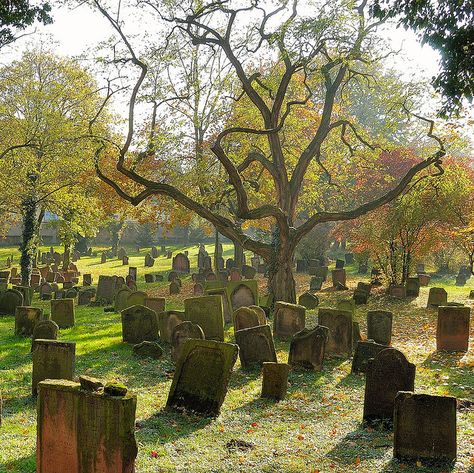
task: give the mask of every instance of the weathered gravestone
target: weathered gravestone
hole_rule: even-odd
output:
[[[223,309],[224,321],[226,323],[230,323],[233,321],[231,305],[227,289],[225,287],[221,288],[215,288],[206,290],[205,293],[207,295],[217,295],[221,296]]]
[[[418,297],[420,292],[420,281],[418,276],[416,277],[411,277],[407,278],[406,285],[406,295],[409,297]]]
[[[107,255],[104,251],[101,256],[101,264],[105,264],[107,261]]]
[[[320,308],[318,314],[318,324],[329,328],[329,335],[326,347],[326,353],[332,355],[348,355],[352,353],[353,345],[353,329],[352,312],[346,310],[325,308]]]
[[[400,391],[396,396],[394,410],[394,457],[400,460],[409,460],[416,461],[421,460],[450,462],[455,461],[457,456],[456,413],[457,400],[453,397],[422,394],[415,394],[411,392]]]
[[[62,379],[42,381],[39,385],[37,439],[36,457],[37,473],[131,473],[135,471],[134,464],[138,449],[134,436],[135,426],[136,396],[127,392],[126,386],[116,392],[107,385],[102,391],[102,383],[77,383]]]
[[[327,277],[329,273],[329,268],[326,266],[319,266],[315,267],[310,267],[309,269],[309,273],[310,275],[323,278],[323,282],[326,281]]]
[[[38,383],[46,379],[53,379],[72,380],[74,375],[75,361],[75,342],[40,339],[36,339],[34,343],[32,374],[32,394],[36,396]]]
[[[276,337],[283,339],[290,339],[298,332],[305,328],[305,314],[306,310],[304,306],[277,301],[275,305],[274,320],[274,325],[273,330]]]
[[[75,323],[74,299],[51,299],[51,319],[58,324],[60,329],[66,328],[73,327]]]
[[[150,341],[144,341],[134,345],[133,348],[133,353],[137,356],[143,358],[148,358],[159,359],[163,354],[163,350],[160,345],[156,342]]]
[[[158,251],[156,247],[152,247],[151,250],[151,256],[156,259],[159,255]]]
[[[262,363],[268,361],[275,362],[277,361],[273,338],[270,327],[269,325],[260,325],[235,331],[235,336],[236,342],[239,347],[239,355],[242,368],[246,369],[254,365],[262,365]]]
[[[57,340],[59,328],[55,322],[51,320],[42,320],[35,324],[33,331],[32,338],[31,352],[35,347],[35,343],[36,339]]]
[[[253,310],[257,315],[259,321],[259,325],[265,325],[267,322],[267,318],[265,310],[262,307],[254,305],[252,305],[248,307]]]
[[[172,332],[175,326],[185,321],[185,315],[184,311],[171,310],[158,313],[158,317],[159,331],[161,340],[167,343],[171,343]]]
[[[172,264],[172,269],[180,273],[189,273],[190,271],[190,262],[188,257],[183,253],[178,253],[173,257]]]
[[[150,254],[151,253],[147,253],[145,257],[144,266],[147,267],[153,267],[154,265],[155,260],[154,259]]]
[[[227,289],[229,293],[231,302],[232,310],[236,310],[238,308],[243,306],[247,307],[251,305],[258,305],[258,289],[256,280],[247,280],[245,281],[232,281],[228,282]]]
[[[436,339],[437,350],[441,350],[461,352],[467,352],[469,347],[470,312],[470,308],[466,306],[439,306],[438,313]]]
[[[129,267],[129,273],[128,275],[132,280],[137,281],[137,274],[138,272],[137,267]]]
[[[395,284],[390,284],[388,288],[388,293],[391,297],[399,299],[403,299],[407,297],[406,287],[405,285]]]
[[[381,351],[387,348],[387,346],[382,344],[377,343],[372,340],[359,340],[355,345],[355,351],[352,363],[351,373],[365,373],[367,368],[368,361],[374,358]]]
[[[180,285],[177,281],[179,280],[174,280],[170,283],[169,288],[169,294],[171,295],[175,295],[180,293]]]
[[[247,279],[253,279],[255,276],[257,271],[256,270],[253,266],[245,265],[245,263],[242,267],[241,273],[244,278]]]
[[[128,294],[127,299],[127,307],[130,307],[135,305],[139,305],[144,306],[146,300],[148,296],[146,292],[140,291],[133,291]]]
[[[195,283],[193,287],[193,295],[196,296],[200,296],[204,295],[204,286],[200,283]]]
[[[211,295],[209,296],[205,296],[189,298],[184,300],[186,319],[200,326],[204,332],[205,336],[207,340],[213,340],[224,341],[224,323],[222,299],[221,295]]]
[[[324,283],[324,278],[317,276],[312,276],[310,282],[310,291],[320,291],[322,287],[323,281]]]
[[[145,298],[144,305],[147,307],[151,309],[157,314],[164,311],[165,309],[166,302],[165,298],[161,297],[157,297],[153,298],[148,296]]]
[[[100,275],[99,277],[96,295],[96,300],[99,304],[104,305],[108,305],[113,303],[115,293],[116,277],[114,276],[108,276]]]
[[[261,325],[259,315],[256,311],[249,307],[241,307],[234,311],[233,316],[234,332],[245,329]]]
[[[188,339],[183,344],[174,375],[167,402],[167,407],[178,410],[189,410],[204,416],[218,416],[227,391],[227,387],[238,353],[237,345],[209,340]]]
[[[461,287],[465,285],[467,281],[467,277],[463,274],[458,274],[456,277],[455,281],[455,285]]]
[[[346,286],[346,273],[345,269],[333,269],[331,275],[332,273],[332,283],[333,287],[344,286]]]
[[[262,386],[262,392],[261,397],[272,399],[279,401],[284,399],[286,395],[288,384],[288,375],[290,367],[287,363],[265,362],[263,365],[262,375],[263,373]]]
[[[318,306],[319,302],[319,301],[318,297],[309,292],[305,292],[300,296],[298,300],[298,304],[305,307],[305,308],[310,310],[314,309]]]
[[[135,344],[138,344],[144,341],[155,341],[159,335],[159,329],[157,316],[153,310],[142,305],[134,305],[121,311],[122,333],[123,342]]]
[[[117,251],[117,259],[119,260],[123,260],[123,258],[127,256],[125,249],[122,247],[120,247]]]
[[[329,328],[319,325],[312,329],[304,329],[296,333],[291,340],[288,361],[289,365],[296,367],[300,367],[317,371],[322,371],[326,345],[329,335]]]
[[[15,315],[17,306],[23,306],[24,304],[23,294],[15,289],[8,289],[0,294],[0,314],[9,315]]]
[[[120,312],[124,309],[128,307],[128,296],[132,293],[131,289],[126,286],[118,290],[116,294],[115,293],[114,304],[114,308],[116,312]]]
[[[200,326],[189,321],[185,321],[180,323],[173,328],[171,336],[171,354],[172,360],[176,362],[180,356],[182,347],[184,343],[187,339],[197,339],[204,340],[205,338],[203,330]]]
[[[392,312],[380,310],[375,310],[367,312],[367,338],[373,340],[377,343],[387,346],[391,344],[392,326],[393,315]]]
[[[154,281],[154,275],[150,273],[148,273],[144,275],[145,281],[145,283],[153,283]]]
[[[420,286],[428,286],[432,277],[427,274],[421,273],[418,275]]]
[[[447,293],[445,289],[443,288],[434,287],[430,288],[428,297],[427,308],[442,306],[446,305],[447,301]]]
[[[89,273],[85,274],[83,274],[83,286],[91,286],[92,284],[92,275]]]
[[[385,421],[391,422],[393,419],[395,396],[400,391],[413,391],[414,387],[415,371],[415,365],[408,362],[403,353],[393,348],[386,348],[378,353],[375,358],[368,361],[366,369],[366,378],[363,415],[364,422]]]
[[[15,335],[21,336],[28,337],[32,336],[34,329],[35,325],[42,320],[45,320],[42,309],[33,307],[25,306],[17,306],[15,314]]]
[[[95,296],[96,291],[95,288],[91,288],[80,290],[78,294],[78,305],[86,305],[90,304],[92,300]]]
[[[232,267],[229,271],[229,279],[232,281],[239,281],[243,278],[242,277],[240,270],[238,268]]]

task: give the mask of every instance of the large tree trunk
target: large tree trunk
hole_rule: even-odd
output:
[[[219,268],[218,265],[219,256],[222,256],[220,255],[219,246],[219,233],[217,229],[215,229],[215,237],[214,256],[213,258],[214,262],[214,266],[216,274],[217,276]]]
[[[37,202],[33,197],[29,196],[24,199],[22,203],[23,215],[23,219],[22,242],[20,246],[21,256],[20,260],[21,274],[21,284],[24,286],[29,286],[30,282],[34,258],[37,249],[36,240],[37,220],[36,216],[37,212]]]
[[[234,265],[239,268],[243,267],[244,261],[244,249],[242,245],[237,241],[233,241],[234,247]]]

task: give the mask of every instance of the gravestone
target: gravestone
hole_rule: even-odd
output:
[[[324,278],[317,276],[312,276],[310,282],[310,291],[320,291],[322,287],[323,281],[324,283]]]
[[[179,274],[175,271],[170,271],[168,274],[167,278],[168,282],[171,282],[176,280],[179,279]]]
[[[56,322],[60,329],[68,328],[73,327],[75,323],[75,319],[74,300],[69,298],[70,299],[51,299],[51,319]]]
[[[101,391],[102,383],[96,380],[87,384],[82,376],[81,384],[63,379],[42,381],[39,385],[37,439],[36,457],[37,473],[131,473],[135,471],[134,464],[138,449],[134,436],[135,426],[136,396],[127,392],[127,387],[114,391],[107,385]]]
[[[287,363],[265,362],[263,365],[262,375],[263,373],[262,388],[262,392],[261,397],[272,399],[279,401],[284,399],[286,395],[288,384],[288,375],[290,367]]]
[[[298,300],[298,304],[305,307],[305,308],[310,310],[314,309],[318,306],[319,302],[319,300],[316,296],[309,292],[305,292],[300,296]]]
[[[259,321],[259,325],[264,325],[267,323],[267,319],[265,311],[262,307],[254,305],[252,305],[248,307],[253,310],[257,315]]]
[[[303,273],[307,271],[308,269],[308,264],[307,260],[297,260],[296,263],[296,272],[299,273]]]
[[[34,288],[27,286],[14,285],[13,284],[12,289],[17,291],[21,293],[23,296],[23,305],[26,306],[30,306],[32,302],[34,293]]]
[[[129,257],[125,255],[126,256],[124,256],[120,259],[122,259],[122,265],[129,265]]]
[[[345,263],[350,264],[348,265],[353,264],[354,260],[354,254],[352,253],[345,253],[344,258],[345,256]]]
[[[167,402],[166,407],[177,410],[189,410],[204,416],[218,416],[227,391],[227,387],[238,353],[237,345],[208,340],[189,339],[184,342],[174,375]]]
[[[469,348],[470,314],[470,308],[466,306],[439,306],[438,313],[436,339],[437,351],[442,350],[460,352],[467,352]]]
[[[122,336],[123,342],[135,344],[138,344],[144,341],[154,341],[158,339],[159,333],[158,321],[155,312],[151,309],[142,305],[134,305],[121,311],[122,331]]]
[[[108,305],[113,303],[115,292],[115,286],[116,282],[115,280],[115,276],[110,276],[100,275],[99,277],[96,295],[96,300],[99,304],[104,305]]]
[[[190,271],[190,262],[188,257],[183,253],[178,253],[173,257],[172,264],[172,269],[180,273],[189,273]]]
[[[356,305],[362,305],[367,304],[369,296],[369,292],[359,289],[355,289],[355,290],[353,294],[353,299]]]
[[[159,255],[158,251],[156,247],[152,247],[151,250],[151,256],[156,259]]]
[[[306,310],[303,306],[279,301],[275,303],[274,320],[274,325],[273,330],[276,337],[289,340],[298,332],[305,328],[305,314]]]
[[[232,323],[233,319],[231,306],[228,294],[226,288],[215,288],[213,289],[209,289],[205,291],[206,295],[217,295],[221,296],[222,300],[223,311],[224,319],[224,323]]]
[[[334,269],[336,270],[332,270],[332,283],[333,287],[338,287],[338,285],[345,286],[346,286],[346,273],[345,269]]]
[[[137,281],[137,271],[138,273],[137,267],[129,267],[129,273],[128,275],[132,280]]]
[[[337,302],[336,307],[337,309],[351,312],[353,316],[354,315],[356,307],[355,302],[353,299],[342,299]]]
[[[388,290],[389,295],[394,298],[401,299],[402,299],[406,298],[407,294],[406,290],[406,286],[397,284],[390,284]]]
[[[164,311],[165,309],[166,302],[165,298],[161,297],[156,297],[152,298],[147,296],[144,301],[144,305],[149,308],[151,309],[157,314]]]
[[[171,343],[171,338],[174,327],[186,320],[184,311],[171,310],[169,311],[164,311],[157,314],[158,319],[159,331],[161,340],[167,343]]]
[[[195,283],[193,287],[193,295],[196,296],[200,296],[204,295],[204,288],[202,284],[200,283]]]
[[[155,260],[154,259],[150,254],[151,253],[147,253],[145,257],[144,266],[147,267],[153,267],[154,265]]]
[[[127,307],[131,307],[132,306],[137,305],[146,306],[145,302],[148,296],[146,292],[140,291],[133,291],[128,294],[127,301]]]
[[[431,287],[429,291],[427,306],[427,308],[442,306],[446,305],[447,301],[447,293],[445,289],[436,287]]]
[[[169,291],[170,295],[175,295],[180,293],[180,286],[177,280],[173,280],[170,284],[169,287]]]
[[[37,393],[37,386],[39,382],[48,379],[53,379],[72,380],[74,375],[75,363],[75,342],[40,339],[36,339],[34,343],[32,371],[32,393],[35,397]]]
[[[83,286],[91,286],[92,284],[92,275],[89,273],[85,274],[83,274]]]
[[[171,336],[171,357],[174,362],[178,360],[181,354],[181,350],[184,343],[187,339],[197,339],[204,340],[205,338],[203,330],[200,326],[189,321],[185,321],[180,323],[173,328]]]
[[[210,271],[206,273],[205,280],[208,281],[216,281],[217,279],[217,277],[215,273],[211,271]]]
[[[260,325],[235,331],[235,336],[236,342],[239,347],[239,355],[242,368],[245,369],[255,365],[261,366],[263,362],[271,361],[275,362],[277,361],[275,349],[271,330],[269,325]]]
[[[9,315],[15,315],[17,306],[24,306],[23,298],[23,294],[15,289],[8,289],[0,294],[0,314]]]
[[[246,281],[236,281],[234,282],[230,281],[227,286],[230,297],[231,305],[233,310],[243,306],[247,307],[251,305],[258,305],[258,295],[257,280],[248,280]]]
[[[55,322],[51,320],[42,320],[35,324],[33,331],[32,338],[31,353],[34,350],[36,338],[37,339],[57,340],[59,328]]]
[[[32,336],[35,327],[37,323],[45,319],[42,309],[28,306],[17,306],[15,314],[15,335],[19,336],[28,337]]]
[[[115,296],[114,301],[114,308],[116,312],[120,312],[124,309],[128,307],[128,296],[131,294],[132,290],[127,287],[129,286],[125,286],[118,290]]]
[[[101,256],[101,264],[105,264],[107,261],[107,256],[105,252],[103,252]]]
[[[335,268],[338,269],[343,269],[345,265],[345,261],[341,259],[337,259],[336,262]]]
[[[455,281],[455,285],[461,287],[465,285],[467,281],[467,279],[465,275],[463,274],[458,274],[456,277]]]
[[[146,274],[144,275],[145,279],[145,283],[153,283],[154,281],[154,275],[152,274]]]
[[[201,327],[207,340],[213,340],[224,341],[224,323],[222,299],[221,295],[208,295],[210,296],[205,296],[189,298],[184,300],[184,303],[186,319]]]
[[[428,286],[432,277],[427,274],[421,273],[418,275],[420,286]]]
[[[119,260],[123,260],[123,258],[127,256],[125,249],[122,247],[120,247],[117,251],[117,259]]]
[[[418,276],[416,277],[411,277],[407,278],[406,285],[406,295],[409,297],[418,297],[420,292],[420,281]]]
[[[326,346],[326,353],[332,355],[349,355],[352,353],[353,345],[353,329],[352,312],[346,310],[325,308],[320,308],[318,314],[318,324],[329,328],[329,334]]]
[[[366,369],[366,378],[364,402],[363,416],[364,422],[385,421],[391,422],[393,417],[395,398],[396,394],[400,391],[413,391],[414,387],[415,371],[415,365],[408,362],[403,353],[393,348],[386,348],[378,353],[375,358],[368,361]]]
[[[457,452],[457,429],[456,414],[457,402],[456,398],[447,396],[437,396],[425,394],[416,394],[412,392],[400,391],[396,396],[394,410],[394,457],[400,460],[452,462],[456,460]]]
[[[133,353],[137,356],[143,358],[148,358],[157,359],[161,358],[163,354],[163,350],[160,345],[156,342],[150,341],[144,341],[134,345],[133,348]]]
[[[310,275],[323,278],[323,282],[326,281],[327,277],[329,273],[329,268],[326,266],[319,266],[317,267],[310,267],[309,272]]]
[[[90,304],[92,300],[95,296],[95,288],[90,288],[83,290],[79,291],[78,296],[78,305],[86,305]]]
[[[387,348],[387,346],[382,344],[377,343],[372,340],[359,340],[355,345],[355,351],[352,363],[351,373],[365,373],[367,368],[367,364],[369,360],[374,358],[379,352]]]
[[[256,270],[253,266],[245,265],[246,264],[242,265],[241,273],[244,278],[247,279],[253,279],[255,276],[257,271]]]
[[[232,267],[229,272],[229,279],[232,281],[240,281],[242,278],[240,270],[238,268]]]
[[[358,274],[366,274],[368,271],[368,265],[365,263],[359,263],[358,270]]]
[[[304,329],[296,333],[291,340],[288,361],[289,365],[293,367],[300,367],[316,371],[322,371],[326,345],[329,335],[329,328],[319,325],[312,329]]]
[[[391,345],[392,325],[393,316],[392,312],[380,310],[375,310],[367,312],[367,338],[373,340],[377,343],[384,345]]]
[[[245,329],[253,327],[260,325],[260,321],[257,312],[249,307],[241,307],[234,311],[233,316],[234,332]]]
[[[228,258],[225,262],[225,267],[228,271],[229,270],[235,267],[235,260],[232,258]]]

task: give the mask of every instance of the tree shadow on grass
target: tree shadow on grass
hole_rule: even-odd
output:
[[[3,420],[13,417],[19,413],[23,413],[30,409],[35,411],[37,398],[31,395],[26,396],[6,398],[3,399],[2,408],[2,416]]]
[[[32,454],[15,460],[0,463],[0,472],[21,473],[36,473],[36,454]]]
[[[453,470],[455,467],[455,463],[435,462],[421,461],[421,466],[417,465],[416,461],[403,461],[395,458],[391,458],[378,473],[446,473]],[[474,469],[467,472],[468,473],[474,473]]]
[[[238,368],[233,370],[229,383],[228,387],[230,390],[242,387],[255,380],[261,376],[262,368],[258,366],[254,366],[247,369]]]

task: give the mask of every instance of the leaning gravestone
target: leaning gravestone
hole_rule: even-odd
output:
[[[427,306],[429,308],[435,307],[442,306],[446,305],[447,301],[447,293],[445,289],[444,288],[432,287],[429,291]]]
[[[324,278],[316,276],[312,276],[310,282],[310,291],[320,291],[322,287],[323,281],[324,283]]]
[[[108,276],[100,275],[99,277],[96,295],[96,300],[102,305],[108,305],[113,303],[115,291],[115,276]]]
[[[9,315],[15,315],[16,308],[23,305],[23,294],[15,289],[8,289],[0,294],[0,314]]]
[[[155,341],[159,335],[159,330],[157,317],[154,311],[149,308],[142,305],[134,305],[121,311],[122,329],[122,334],[123,342],[135,344],[138,344],[144,341]]]
[[[233,316],[234,332],[241,330],[246,329],[260,325],[260,320],[258,315],[256,311],[249,307],[241,307],[234,311]]]
[[[391,344],[392,326],[392,322],[393,316],[392,312],[380,310],[374,310],[372,311],[368,311],[367,316],[367,338],[373,340],[377,343],[387,346]]]
[[[392,421],[394,409],[395,397],[399,391],[413,391],[414,387],[415,371],[415,365],[408,362],[403,353],[393,348],[387,348],[378,353],[374,359],[369,360],[367,364],[363,416],[364,422],[383,421]]]
[[[74,375],[75,359],[75,342],[40,339],[36,339],[34,344],[32,374],[32,393],[36,396],[38,383],[46,379],[53,379],[72,380]]]
[[[164,311],[165,309],[166,302],[165,298],[161,297],[151,298],[152,297],[147,297],[146,296],[144,306],[148,307],[154,311],[157,314]]]
[[[300,367],[317,371],[322,371],[326,345],[329,335],[329,328],[319,325],[312,329],[304,329],[296,333],[291,340],[288,361],[289,365],[296,367]]]
[[[233,320],[232,315],[231,304],[229,299],[228,292],[226,288],[216,288],[212,289],[205,290],[206,295],[220,295],[222,299],[223,310],[224,320],[225,323],[231,323]]]
[[[352,312],[345,310],[338,309],[320,308],[318,315],[318,324],[329,328],[329,335],[326,347],[326,353],[333,355],[349,355],[352,353],[353,345],[353,329]]]
[[[200,326],[204,332],[205,336],[207,340],[213,340],[224,341],[224,324],[222,298],[220,295],[212,295],[210,296],[205,296],[189,298],[184,300],[186,319]]]
[[[154,259],[150,254],[151,253],[147,253],[145,257],[144,266],[147,267],[153,267],[154,265],[155,260]]]
[[[57,340],[59,328],[55,322],[51,320],[42,320],[37,323],[33,329],[31,351],[33,352],[35,345],[35,340],[38,339]]]
[[[171,310],[167,311],[161,312],[157,314],[159,327],[159,331],[161,340],[167,343],[171,343],[172,332],[174,328],[185,320],[185,315],[184,311]]]
[[[263,365],[262,375],[263,373],[262,386],[262,392],[261,397],[272,399],[279,401],[284,399],[286,395],[288,384],[288,375],[290,367],[287,363],[265,362]]]
[[[187,339],[199,339],[204,340],[205,338],[203,330],[200,326],[189,321],[184,321],[174,327],[171,336],[171,354],[172,360],[176,362],[180,356],[182,347],[184,343]]]
[[[218,416],[227,391],[227,387],[238,353],[237,345],[208,340],[188,339],[183,345],[180,357],[177,364],[166,406],[178,410],[189,410],[204,416]]]
[[[352,363],[351,373],[365,373],[367,368],[368,361],[376,357],[379,352],[387,348],[387,346],[382,344],[377,343],[372,340],[360,340],[354,345],[356,346],[354,355]]]
[[[52,299],[51,302],[51,319],[58,324],[59,328],[61,329],[73,327],[75,323],[74,299]]]
[[[15,335],[29,337],[33,334],[34,328],[36,324],[42,320],[45,320],[42,309],[26,306],[17,306],[15,314]]]
[[[267,319],[265,311],[262,307],[254,305],[252,305],[248,307],[255,312],[256,312],[259,322],[259,325],[264,325],[267,323]]]
[[[172,264],[172,270],[181,273],[189,273],[190,271],[190,265],[189,258],[183,253],[178,253],[173,257]]]
[[[239,347],[239,355],[242,368],[246,369],[251,366],[256,365],[261,366],[263,362],[275,362],[277,361],[273,338],[270,327],[269,325],[261,325],[236,331],[235,336],[236,342]]]
[[[319,298],[309,292],[305,292],[300,296],[298,300],[298,304],[305,307],[307,309],[312,310],[310,309],[314,309],[318,306],[319,302]]]
[[[141,291],[133,291],[128,294],[127,301],[127,307],[130,307],[135,305],[139,305],[144,306],[146,300],[148,296],[145,292]]]
[[[232,281],[228,282],[227,288],[230,295],[232,310],[236,310],[238,308],[243,306],[247,307],[251,305],[258,305],[258,289],[256,280],[248,280],[244,281]]]
[[[39,385],[37,439],[36,457],[37,473],[132,473],[135,469],[134,464],[138,449],[134,436],[135,426],[136,396],[127,392],[125,385],[116,390],[109,383],[102,389],[103,383],[92,378],[92,382],[85,382],[86,377],[80,377],[81,384],[63,379],[42,381]]]
[[[120,312],[124,309],[128,307],[128,297],[131,293],[132,291],[127,287],[129,286],[125,286],[118,290],[116,294],[115,295],[114,304],[114,308],[116,312]]]
[[[274,320],[274,326],[273,328],[275,336],[282,339],[290,339],[298,332],[305,328],[305,308],[304,306],[277,301],[275,305]]]
[[[415,394],[411,392],[400,391],[396,396],[394,410],[394,457],[400,460],[452,462],[456,460],[457,453],[456,426],[456,416],[457,400],[453,397],[422,394]]]
[[[470,308],[466,306],[440,306],[438,309],[438,314],[436,338],[437,351],[442,350],[460,352],[467,352],[469,348],[470,316]]]

